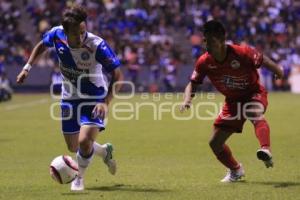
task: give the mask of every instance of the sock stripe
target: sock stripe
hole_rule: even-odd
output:
[[[84,155],[79,147],[78,152],[79,154],[82,158],[87,159],[91,158],[94,153],[94,148],[93,146],[91,153],[87,155]]]

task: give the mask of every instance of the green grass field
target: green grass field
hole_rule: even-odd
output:
[[[181,199],[210,199],[231,200],[236,199],[291,200],[300,199],[300,124],[299,120],[300,104],[300,96],[288,94],[278,93],[269,95],[269,107],[266,115],[271,127],[272,148],[275,165],[274,169],[266,169],[261,161],[256,159],[256,151],[259,147],[251,124],[248,121],[245,125],[243,134],[236,134],[228,141],[237,159],[244,164],[246,172],[245,181],[232,184],[222,184],[218,182],[225,174],[225,169],[215,158],[208,146],[212,124],[212,120],[208,121],[201,121],[194,119],[187,121],[180,121],[172,119],[170,113],[163,113],[162,120],[153,120],[152,108],[146,106],[140,109],[140,120],[121,121],[113,120],[111,114],[106,132],[97,139],[100,143],[111,142],[115,147],[115,157],[119,163],[117,176],[111,176],[100,159],[95,158],[86,174],[85,183],[86,191],[79,193],[73,193],[69,191],[69,185],[60,185],[53,181],[49,174],[49,164],[54,157],[63,154],[69,154],[60,131],[60,123],[51,119],[49,113],[49,107],[53,102],[47,94],[31,95],[16,95],[11,102],[0,104],[0,199],[7,200],[27,200],[106,199],[134,200],[149,199],[168,199],[172,200]],[[130,102],[134,103],[147,102],[136,95]],[[216,99],[211,101],[221,102],[223,98],[217,94]],[[163,99],[159,102],[167,101]],[[172,100],[176,102],[180,100]]]

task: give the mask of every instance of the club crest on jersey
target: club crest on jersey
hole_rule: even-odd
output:
[[[231,63],[231,67],[234,69],[236,69],[240,68],[240,62],[236,60],[233,60]]]
[[[85,51],[81,53],[81,59],[84,60],[84,61],[89,59],[90,57],[89,53]]]

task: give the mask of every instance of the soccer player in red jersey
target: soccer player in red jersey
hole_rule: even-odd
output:
[[[213,152],[221,163],[229,169],[228,173],[220,182],[233,182],[242,178],[245,173],[241,164],[233,156],[229,147],[225,143],[228,138],[234,133],[241,133],[246,119],[250,120],[254,126],[255,132],[261,147],[257,152],[258,159],[262,160],[267,167],[273,167],[272,155],[270,149],[270,131],[269,126],[263,115],[266,110],[268,104],[267,97],[267,92],[263,86],[259,83],[259,76],[257,70],[260,66],[264,66],[275,74],[279,78],[283,78],[283,73],[279,66],[266,56],[259,52],[247,46],[231,45],[225,43],[225,28],[221,23],[215,20],[212,20],[205,23],[204,28],[204,41],[207,52],[198,58],[193,72],[190,79],[190,83],[186,87],[184,101],[180,109],[182,112],[190,107],[192,99],[195,94],[197,86],[202,83],[203,79],[207,76],[218,91],[222,93],[225,97],[225,103],[220,114],[215,121],[212,136],[209,144]]]

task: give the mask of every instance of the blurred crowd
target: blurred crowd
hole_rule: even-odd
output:
[[[20,8],[10,1],[8,0],[0,0],[0,11],[1,15],[0,22],[0,73],[3,68],[4,62],[9,65],[10,64],[23,64],[25,59],[30,55],[32,45],[30,41],[26,39],[26,35],[19,30],[19,20],[21,16]]]
[[[226,27],[228,42],[245,43],[262,51],[284,67],[286,80],[276,81],[268,70],[261,69],[262,83],[270,90],[290,90],[294,75],[299,74],[300,64],[300,34],[300,1],[292,0],[174,0],[170,1],[164,0],[81,0],[70,1],[66,0],[27,0],[22,2],[22,7],[30,18],[33,26],[22,32],[18,30],[19,19],[22,12],[20,6],[19,8],[8,0],[0,0],[0,10],[4,17],[0,18],[0,70],[3,62],[11,64],[15,63],[21,66],[27,59],[33,44],[27,35],[33,35],[37,42],[43,34],[53,26],[60,24],[60,18],[63,10],[74,3],[81,4],[87,8],[89,16],[87,23],[88,30],[106,39],[116,52],[124,65],[126,78],[131,81],[139,88],[154,92],[160,90],[163,84],[164,91],[175,91],[179,79],[183,78],[179,72],[185,67],[192,65],[197,57],[203,53],[201,29],[203,24],[208,20],[213,18],[222,21]],[[50,51],[49,55],[39,63],[39,66],[55,67],[57,63],[54,53]],[[208,88],[211,83],[207,82]]]

